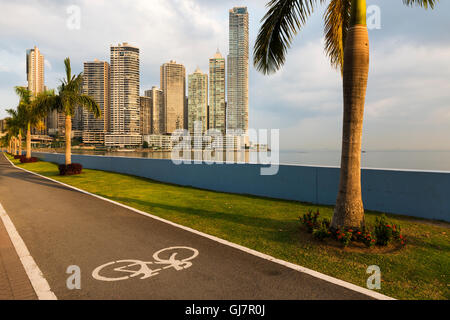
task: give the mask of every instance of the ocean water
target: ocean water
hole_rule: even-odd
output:
[[[442,171],[450,171],[450,151],[367,151],[361,155],[362,167],[367,168],[394,169],[423,170]],[[300,152],[291,151],[293,152],[280,152],[280,163],[298,164],[327,166],[340,166],[340,161],[341,153],[338,151],[322,151]]]
[[[362,157],[362,168],[423,170],[440,171],[450,171],[450,151],[367,151],[361,155]],[[340,151],[279,151],[279,164],[309,165],[316,166],[340,166]],[[112,152],[100,151],[74,150],[74,154],[104,155],[109,156],[136,157],[163,159],[171,159],[171,152]],[[230,154],[224,154],[223,159],[240,162],[255,162],[258,156],[256,152],[249,151],[239,154],[234,153]],[[191,159],[195,159],[193,155]],[[268,154],[269,158],[272,155]]]

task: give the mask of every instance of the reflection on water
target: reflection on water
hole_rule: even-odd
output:
[[[193,152],[182,155],[182,158],[195,160],[196,159],[212,160],[217,159],[228,162],[247,163],[265,163],[272,158],[272,163],[326,166],[340,166],[340,151],[280,151],[279,157],[275,157],[270,152],[266,153],[246,150],[241,152],[225,152],[211,155],[207,152],[203,152],[203,155]],[[450,171],[450,151],[369,151],[362,154],[362,166],[366,168],[383,168],[400,169],[425,170]],[[129,152],[119,151],[115,152],[87,150],[73,150],[73,154],[95,155],[108,156],[133,157],[160,159],[172,159],[172,152],[148,151],[137,151]],[[55,150],[61,154],[64,150]],[[48,152],[50,150],[40,150]]]

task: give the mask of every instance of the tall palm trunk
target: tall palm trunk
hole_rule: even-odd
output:
[[[368,32],[366,24],[366,0],[353,0],[352,5],[352,23],[348,32],[344,52],[343,85],[344,111],[341,168],[341,174],[338,195],[332,221],[332,227],[336,229],[342,227],[362,227],[364,224],[364,210],[361,189],[361,151],[363,120],[365,99],[369,68],[369,45]]]
[[[15,137],[13,137],[13,149],[14,147],[13,152],[14,150],[13,154],[16,155],[17,155],[17,138]]]
[[[26,143],[26,158],[29,159],[31,158],[31,125],[29,122],[27,125]]]
[[[65,164],[67,165],[71,164],[71,138],[72,124],[71,117],[70,115],[66,115],[65,122],[65,137],[66,141],[65,154]]]
[[[18,138],[18,145],[19,145],[18,149],[18,153],[21,157],[22,153],[22,135],[23,134],[19,133]]]

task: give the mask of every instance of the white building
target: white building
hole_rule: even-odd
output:
[[[240,130],[244,133],[248,133],[249,103],[248,99],[249,79],[249,17],[247,7],[235,7],[229,11],[229,52],[227,65],[228,71],[228,88],[227,94],[228,98],[227,105],[227,130]]]
[[[111,46],[110,67],[110,92],[111,96],[110,101],[111,105],[110,120],[110,132],[114,134],[139,134],[140,130],[140,73],[139,48],[132,46],[127,43],[123,43],[116,46]]]

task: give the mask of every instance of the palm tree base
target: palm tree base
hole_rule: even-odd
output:
[[[69,165],[63,164],[59,165],[59,172],[61,176],[69,176],[81,174],[83,168],[81,164],[74,163]]]

